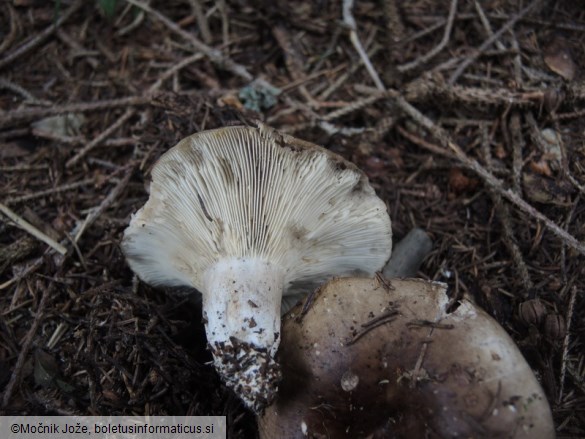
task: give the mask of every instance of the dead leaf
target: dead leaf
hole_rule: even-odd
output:
[[[545,204],[549,204],[559,206],[566,206],[570,205],[570,197],[574,190],[573,186],[557,182],[556,180],[534,174],[527,172],[523,172],[523,187],[526,197],[531,201]]]
[[[478,181],[475,179],[466,176],[461,169],[457,168],[452,168],[449,175],[449,186],[452,191],[456,194],[475,189],[477,187]]]
[[[236,109],[239,111],[243,111],[244,107],[243,105],[236,95],[232,93],[229,93],[219,98],[217,101],[218,106],[223,107],[227,105],[228,106]]]
[[[41,349],[36,349],[34,356],[34,379],[36,384],[45,387],[56,387],[65,392],[70,393],[74,391],[76,388],[67,382],[61,377],[60,368],[57,362],[53,356]]]
[[[49,354],[41,349],[37,349],[35,352],[34,375],[35,384],[45,387],[50,387],[55,385],[55,381],[59,374],[59,367],[55,359]]]
[[[538,161],[531,161],[529,164],[530,170],[537,174],[544,175],[548,177],[552,177],[552,171],[549,166],[547,161],[542,159]]]
[[[68,114],[60,115],[48,117],[32,123],[33,133],[38,135],[44,133],[51,136],[58,137],[71,137],[79,135],[81,128],[85,122],[85,115],[78,113],[70,113]]]
[[[576,71],[576,67],[565,39],[560,38],[556,38],[549,44],[544,53],[544,61],[550,70],[571,82],[574,79]]]

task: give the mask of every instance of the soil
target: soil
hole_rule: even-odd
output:
[[[585,286],[585,104],[585,12],[579,2],[498,0],[484,1],[360,1],[344,12],[343,1],[152,1],[145,8],[139,0],[56,1],[12,0],[0,3],[0,357],[0,414],[226,415],[229,438],[255,438],[255,417],[224,387],[210,364],[197,293],[187,288],[152,288],[133,277],[119,246],[130,216],[146,202],[150,169],[161,154],[185,136],[206,129],[261,121],[286,133],[323,146],[358,164],[389,208],[396,242],[415,226],[424,229],[433,239],[433,249],[420,268],[419,277],[447,283],[452,299],[472,299],[497,320],[516,341],[549,397],[559,439],[585,437]]]

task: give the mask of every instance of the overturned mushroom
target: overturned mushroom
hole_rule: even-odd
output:
[[[383,267],[390,255],[391,227],[385,204],[375,194],[364,174],[352,164],[322,148],[262,126],[258,129],[249,127],[233,127],[203,132],[188,137],[162,156],[153,169],[149,200],[133,217],[124,235],[123,248],[129,264],[142,280],[153,285],[189,285],[202,292],[206,333],[216,368],[228,386],[232,387],[248,406],[257,411],[273,398],[281,374],[274,359],[280,340],[280,308],[282,295],[307,291],[335,275],[350,274],[372,274]]]
[[[448,300],[444,285],[420,280],[342,278],[333,280],[318,290],[305,307],[298,305],[283,319],[282,340],[278,358],[283,367],[283,377],[277,398],[258,420],[261,438],[431,438],[555,438],[550,409],[542,389],[520,352],[506,332],[486,313],[464,299],[452,313],[447,311]]]

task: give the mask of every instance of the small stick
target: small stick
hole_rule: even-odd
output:
[[[19,164],[21,165],[7,166],[0,166],[0,171],[3,172],[27,172],[32,171],[45,170],[49,168],[50,167],[46,164],[34,165],[23,164]]]
[[[420,320],[411,320],[405,324],[409,327],[430,327],[436,329],[441,329],[450,330],[454,328],[454,324],[444,324],[427,320],[422,320],[418,319]]]
[[[29,91],[25,89],[21,86],[15,83],[4,78],[0,77],[0,89],[6,89],[11,91],[19,95],[26,100],[32,102],[41,102],[32,95]]]
[[[57,29],[56,35],[61,41],[70,47],[74,51],[78,53],[83,53],[91,54],[91,52],[85,48],[62,29]],[[83,56],[84,61],[88,63],[93,69],[97,69],[99,62],[95,57],[91,56]]]
[[[507,205],[503,203],[501,195],[492,190],[488,190],[489,194],[494,204],[495,210],[503,228],[503,235],[504,243],[511,254],[514,261],[515,267],[522,281],[525,290],[529,290],[534,287],[521,251],[517,244],[510,217],[510,213]],[[492,172],[493,162],[491,157],[489,132],[487,126],[483,125],[482,129],[481,150],[483,158],[486,163],[488,171]]]
[[[2,406],[6,407],[8,404],[15,388],[20,381],[23,368],[26,358],[31,347],[33,339],[35,336],[41,323],[48,300],[52,293],[54,288],[54,284],[52,281],[48,288],[44,291],[31,326],[24,339],[15,365],[9,381],[5,388],[2,402]]]
[[[378,318],[374,318],[375,322],[367,322],[361,325],[364,329],[355,334],[352,339],[346,342],[346,347],[354,344],[366,334],[374,329],[387,323],[391,323],[395,319],[398,314],[398,311],[390,311],[389,313],[385,313]]]
[[[98,136],[83,148],[78,151],[76,155],[66,162],[67,169],[71,167],[81,160],[87,153],[96,147],[120,127],[129,119],[134,115],[136,110],[133,108],[128,108],[126,112]],[[202,58],[202,54],[198,53],[186,58],[163,73],[159,79],[153,84],[149,88],[143,97],[139,97],[145,100],[143,103],[150,103],[152,94],[160,88],[165,80],[176,72],[189,64]]]
[[[53,23],[46,28],[41,32],[31,39],[24,43],[5,57],[0,60],[0,69],[12,63],[13,61],[39,45],[49,37],[56,29],[73,15],[85,2],[81,0],[77,0]]]
[[[73,242],[77,243],[86,229],[92,225],[101,215],[117,198],[127,186],[133,171],[133,166],[126,171],[126,174],[110,192],[104,200],[95,208],[90,211],[81,225],[75,227],[71,234],[74,237]]]
[[[321,290],[322,286],[320,286],[309,293],[304,302],[300,313],[296,318],[297,323],[298,321],[299,323],[309,310],[312,305],[317,294],[319,294]]]
[[[344,116],[359,110],[372,104],[387,96],[383,93],[379,93],[368,97],[357,100],[343,107],[333,111],[321,117],[321,120],[326,121],[330,121]]]
[[[67,251],[66,247],[57,242],[25,220],[19,216],[12,210],[2,203],[0,203],[0,211],[16,224],[16,225],[30,234],[36,238],[42,241],[51,247],[55,250],[62,255],[66,255]]]
[[[378,285],[382,285],[383,288],[388,292],[395,290],[390,281],[385,278],[381,272],[376,272],[374,277]]]
[[[129,119],[133,116],[135,112],[135,108],[130,108],[111,125],[99,135],[80,150],[76,154],[75,156],[70,159],[66,162],[66,168],[70,168],[83,158],[87,153],[98,145],[108,137],[125,123]]]
[[[514,111],[510,117],[509,127],[511,134],[511,138],[513,150],[513,188],[516,193],[521,196],[522,194],[521,177],[522,173],[523,161],[522,152],[525,146],[525,144],[521,128],[520,115],[518,111]]]
[[[411,379],[408,386],[412,389],[415,388],[422,366],[428,347],[429,342],[423,342],[415,366],[411,375]],[[428,337],[430,340],[434,330],[431,326]]]
[[[570,339],[570,335],[571,323],[573,316],[577,293],[577,287],[573,286],[571,289],[571,294],[569,302],[569,306],[567,312],[565,320],[566,320],[566,331],[565,336],[563,342],[563,350],[562,355],[561,364],[560,387],[557,401],[559,405],[563,397],[565,380],[567,368],[567,358],[569,349]]]
[[[226,2],[225,0],[218,0],[217,4],[220,13],[222,25],[222,33],[223,45],[226,46],[229,44],[229,21]]]
[[[63,106],[54,106],[47,108],[38,108],[12,111],[4,113],[0,117],[0,128],[19,122],[67,113],[86,112],[113,108],[144,105],[150,102],[151,98],[148,94],[141,96],[132,96],[123,98],[93,102],[85,102],[62,105]]]
[[[479,16],[481,22],[489,38],[493,36],[493,31],[491,25],[482,8],[478,0],[474,0],[474,5],[477,12]],[[499,50],[506,50],[505,45],[497,38],[494,43]]]
[[[79,188],[93,183],[95,179],[88,179],[80,181],[71,183],[60,186],[42,191],[17,197],[8,198],[4,201],[6,205],[14,204],[33,199],[39,198],[56,193],[63,192]]]
[[[374,325],[377,325],[379,322],[388,320],[389,317],[393,317],[399,314],[398,310],[393,309],[385,312],[373,318],[367,322],[362,324],[361,323],[361,327],[366,328],[370,327]]]
[[[508,20],[498,31],[493,34],[486,40],[480,46],[474,53],[465,59],[459,66],[451,76],[448,81],[449,84],[454,84],[461,75],[472,63],[476,61],[485,50],[501,37],[504,33],[510,29],[534,7],[539,4],[540,4],[541,0],[535,0],[522,9],[521,11]]]
[[[272,28],[272,33],[283,53],[287,70],[294,81],[306,80],[307,76],[304,70],[306,63],[297,47],[294,44],[295,39],[290,33],[286,27],[282,25],[277,25]],[[314,107],[318,107],[319,104],[308,91],[304,84],[300,84],[298,89],[308,103]]]
[[[133,168],[129,168],[127,173],[111,191],[105,199],[95,208],[90,211],[83,223],[77,224],[69,234],[74,237],[75,243],[80,239],[82,235],[99,217],[116,199],[127,186],[132,174]],[[36,259],[20,273],[4,283],[0,284],[0,291],[19,281],[32,273],[42,266],[45,260],[45,255],[50,254],[55,250],[52,248]],[[65,243],[69,242],[69,239],[61,241]],[[62,261],[66,258],[62,258]]]
[[[19,25],[18,18],[12,5],[11,2],[4,2],[8,11],[10,26],[10,30],[8,35],[4,35],[3,41],[0,44],[0,54],[4,52],[8,48],[9,48],[12,43],[16,37],[18,32]]]
[[[388,59],[393,60],[401,59],[401,54],[404,46],[404,42],[406,32],[404,24],[398,7],[397,0],[382,0],[382,6],[385,25],[384,45],[388,55]],[[397,85],[400,81],[399,69],[391,63],[387,63],[385,67],[386,70],[385,75],[387,82]]]
[[[380,90],[385,90],[385,87],[374,68],[357,34],[357,25],[351,11],[353,6],[353,0],[343,0],[343,20],[350,30],[350,39],[355,48],[358,53],[376,86]]]
[[[449,41],[457,9],[458,0],[451,0],[451,3],[448,17],[443,37],[439,44],[432,49],[430,51],[411,62],[403,65],[398,66],[397,70],[402,73],[412,70],[425,63],[442,51]]]
[[[220,51],[209,46],[200,41],[190,33],[182,29],[178,25],[162,14],[148,5],[137,0],[125,0],[129,3],[143,10],[161,22],[171,30],[190,42],[194,48],[202,52],[213,62],[247,81],[251,82],[254,78],[243,65],[238,64],[228,57],[223,55]]]
[[[211,44],[213,40],[212,36],[207,19],[203,10],[200,0],[189,0],[193,12],[197,21],[203,40],[207,44]]]
[[[545,97],[545,92],[540,90],[526,91],[511,91],[505,88],[485,87],[473,87],[445,84],[428,77],[421,77],[403,86],[404,96],[409,102],[426,102],[440,99],[456,105],[460,103],[469,104],[508,107],[512,106],[527,107],[540,107]],[[371,94],[384,93],[372,87],[368,87],[357,83],[354,87],[357,92]],[[392,97],[392,90],[387,90],[388,97]]]
[[[157,90],[161,87],[163,82],[167,79],[172,76],[178,71],[191,64],[204,58],[204,55],[201,53],[196,53],[183,59],[172,67],[163,73],[159,78],[150,88],[151,91]]]
[[[322,92],[320,94],[318,97],[319,100],[326,100],[330,96],[338,89],[360,68],[361,68],[361,64],[357,63],[352,63],[354,64],[349,67],[348,71],[339,76],[333,83]],[[368,57],[373,57],[380,50],[380,46],[375,46],[367,52]],[[381,91],[375,88],[374,90],[379,93]]]

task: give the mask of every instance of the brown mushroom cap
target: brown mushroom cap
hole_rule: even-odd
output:
[[[554,430],[550,409],[545,396],[531,369],[512,340],[495,320],[468,301],[462,301],[454,312],[446,312],[448,299],[444,285],[420,280],[345,278],[332,280],[318,291],[304,315],[301,306],[294,307],[283,320],[279,360],[283,367],[283,380],[276,400],[259,418],[260,438],[371,438],[554,438]]]

